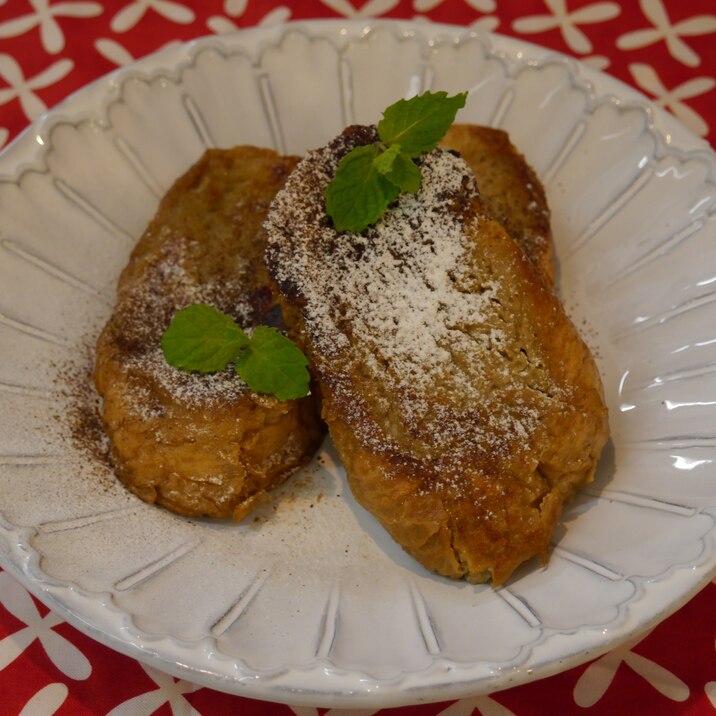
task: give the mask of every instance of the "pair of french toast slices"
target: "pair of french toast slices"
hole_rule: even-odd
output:
[[[523,562],[538,554],[544,560],[564,503],[592,478],[608,433],[607,413],[596,363],[557,299],[549,211],[540,181],[504,132],[486,127],[453,124],[437,149],[419,159],[423,185],[417,194],[402,194],[375,226],[358,233],[337,233],[325,213],[324,191],[340,160],[351,148],[375,140],[374,127],[350,127],[328,145],[299,159],[252,147],[208,151],[168,192],[119,279],[117,307],[98,340],[95,375],[117,475],[139,497],[184,515],[243,518],[273,488],[310,460],[328,428],[355,497],[413,557],[427,568],[448,577],[500,584]],[[209,376],[183,372],[166,364],[159,339],[179,308],[205,302],[233,316],[241,326],[274,325],[286,331],[309,358],[314,386],[309,397],[288,401],[251,392],[230,369]]]

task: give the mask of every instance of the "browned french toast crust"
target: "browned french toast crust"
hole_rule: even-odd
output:
[[[537,272],[549,287],[555,287],[555,260],[549,210],[544,189],[535,172],[511,142],[508,134],[501,130],[480,125],[455,123],[451,126],[440,143],[442,147],[457,151],[470,167],[476,179],[482,207],[487,215],[499,223],[522,248]]]
[[[519,244],[485,214],[469,166],[449,152],[438,149],[420,160],[423,185],[418,195],[403,194],[376,225],[359,234],[336,233],[323,210],[323,192],[341,157],[353,147],[375,139],[375,128],[351,127],[324,149],[307,154],[274,200],[267,222],[269,270],[283,293],[285,308],[312,363],[321,387],[324,417],[356,497],[408,552],[429,568],[447,576],[500,583],[521,563],[535,554],[544,557],[564,501],[592,477],[607,434],[607,419],[598,372],[591,356],[557,300]]]
[[[112,455],[119,478],[142,499],[185,515],[241,518],[270,490],[310,459],[323,435],[315,395],[294,402],[255,394],[229,369],[214,375],[189,374],[167,365],[159,341],[177,310],[194,303],[208,303],[231,315],[245,328],[265,322],[276,293],[263,264],[265,241],[263,222],[270,202],[298,160],[255,147],[238,147],[231,150],[210,150],[173,186],[162,201],[156,215],[137,244],[118,282],[116,307],[97,343],[95,382],[103,401],[102,415],[111,443]]]

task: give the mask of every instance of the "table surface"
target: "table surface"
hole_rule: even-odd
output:
[[[413,18],[456,24],[518,37],[579,58],[637,88],[672,113],[693,132],[716,144],[716,0],[621,0],[617,3],[587,0],[308,0],[207,0],[203,3],[174,0],[0,0],[0,150],[40,114],[76,89],[171,42],[253,26],[311,18]],[[109,649],[82,634],[35,600],[6,571],[0,573],[0,715],[97,714],[293,714],[304,716],[332,713],[336,710],[284,706],[227,695],[172,678]],[[592,662],[539,681],[497,693],[451,702],[381,710],[380,714],[465,716],[474,713],[496,716],[535,714],[618,714],[637,709],[650,714],[716,714],[716,583],[711,583],[684,607],[645,635]],[[355,716],[377,713],[374,709],[351,710]]]

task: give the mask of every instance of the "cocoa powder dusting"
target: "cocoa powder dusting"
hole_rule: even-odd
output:
[[[53,419],[64,429],[72,448],[87,460],[87,464],[97,476],[98,485],[106,490],[110,485],[101,481],[109,479],[114,487],[113,463],[111,457],[110,444],[100,416],[101,400],[95,389],[93,380],[94,362],[94,344],[87,338],[80,356],[61,365],[55,365],[55,388],[64,399],[63,412],[54,414]]]

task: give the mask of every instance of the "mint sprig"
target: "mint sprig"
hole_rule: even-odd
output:
[[[229,316],[210,306],[196,303],[177,312],[161,339],[161,345],[165,358],[170,365],[183,370],[204,373],[221,371],[233,362],[239,375],[253,392],[272,394],[282,401],[308,396],[310,378],[307,368],[308,362],[302,351],[277,329],[266,326],[258,326],[249,335]]]
[[[400,189],[383,174],[376,164],[381,152],[378,146],[373,144],[357,147],[345,156],[339,163],[336,178],[326,189],[326,212],[333,218],[335,227],[339,231],[359,231],[378,220],[389,204],[398,196]]]
[[[455,119],[457,111],[465,105],[467,92],[449,98],[446,92],[426,92],[407,100],[400,100],[386,109],[377,127],[379,141],[373,144],[356,147],[339,162],[335,178],[328,185],[325,192],[327,214],[331,217],[337,231],[359,232],[376,222],[385,210],[401,191],[416,193],[420,189],[420,170],[414,162],[422,153],[433,150]]]
[[[443,91],[433,93],[427,92],[407,100],[402,99],[390,106],[384,111],[383,116],[377,127],[379,139],[387,145],[399,144],[403,153],[411,157],[415,157],[434,148],[454,121],[457,111],[464,106],[467,96],[466,92],[450,97]]]

